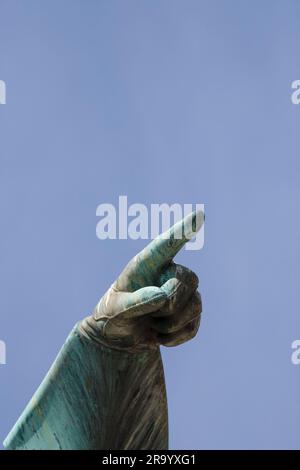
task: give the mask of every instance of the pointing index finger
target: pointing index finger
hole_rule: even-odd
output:
[[[171,261],[184,245],[193,238],[203,225],[204,221],[204,213],[202,210],[198,210],[191,213],[171,227],[169,230],[160,235],[146,246],[138,255],[139,263],[144,263],[149,264],[149,268],[153,267],[156,270]]]
[[[138,255],[133,258],[125,268],[119,277],[116,283],[118,289],[132,291],[147,285],[151,285],[162,267],[168,264],[187,242],[196,235],[203,225],[204,221],[204,213],[201,209],[191,213],[174,225],[168,230],[149,243]]]

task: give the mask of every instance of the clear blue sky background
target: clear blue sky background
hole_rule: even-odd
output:
[[[128,195],[129,203],[206,203],[206,247],[200,252],[183,252],[177,258],[200,275],[204,309],[201,331],[196,339],[178,349],[163,349],[170,410],[170,442],[172,448],[299,448],[300,400],[300,368],[291,364],[291,341],[300,338],[299,293],[300,107],[291,104],[291,81],[300,78],[300,5],[299,1],[247,0],[167,0],[46,0],[0,0],[0,78],[7,82],[7,104],[0,107],[0,338],[7,343],[7,365],[0,367],[0,437],[2,441],[45,374],[74,323],[89,312],[125,264],[145,243],[141,241],[99,241],[95,234],[97,205],[103,202],[116,203],[120,194]]]

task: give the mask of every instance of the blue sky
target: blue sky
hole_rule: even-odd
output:
[[[130,203],[205,203],[206,212],[205,247],[201,252],[185,251],[176,258],[199,274],[204,309],[201,331],[195,340],[176,349],[163,349],[170,413],[170,448],[194,449],[235,448],[298,448],[300,367],[291,364],[291,342],[300,338],[299,299],[299,224],[300,174],[299,145],[300,106],[291,104],[291,82],[299,78],[300,5],[298,1],[168,0],[90,0],[36,1],[0,0],[0,78],[7,84],[7,104],[0,106],[0,185],[1,242],[0,257],[0,338],[7,344],[7,364],[0,367],[0,437],[1,442],[35,390],[75,322],[90,313],[95,304],[127,262],[146,242],[125,240],[100,241],[96,236],[96,207],[103,202],[117,204],[119,195],[127,195]]]

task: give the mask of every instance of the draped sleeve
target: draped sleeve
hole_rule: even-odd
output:
[[[46,376],[4,442],[5,449],[64,449],[158,449],[168,449],[168,439],[167,406],[163,367],[159,348],[135,353],[113,349],[93,340],[82,332],[78,323],[71,332]]]

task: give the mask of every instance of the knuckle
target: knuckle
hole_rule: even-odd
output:
[[[202,312],[202,301],[200,293],[198,291],[195,293],[194,300],[194,313],[200,315]]]
[[[199,280],[198,277],[193,271],[186,267],[178,264],[176,266],[176,274],[178,278],[188,285],[190,289],[192,289],[196,290],[199,284]]]

